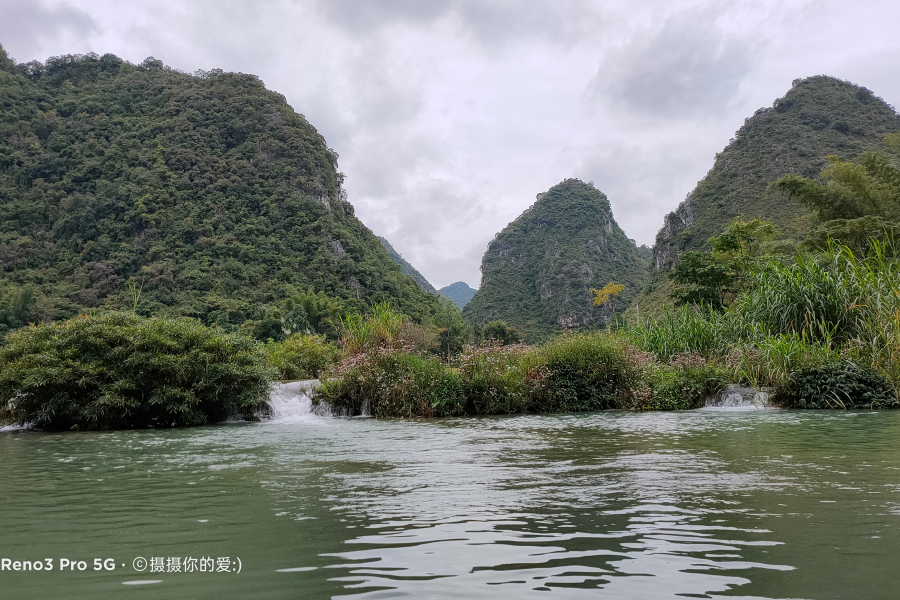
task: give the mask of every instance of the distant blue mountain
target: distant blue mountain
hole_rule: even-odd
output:
[[[454,303],[458,308],[463,309],[473,297],[477,290],[470,287],[464,282],[460,281],[439,289],[440,294]]]

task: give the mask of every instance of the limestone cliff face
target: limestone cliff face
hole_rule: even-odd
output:
[[[865,88],[832,77],[818,76],[794,81],[792,89],[769,108],[761,108],[748,118],[725,149],[717,155],[712,168],[674,212],[666,216],[653,249],[653,268],[667,273],[684,251],[704,248],[709,238],[721,233],[730,221],[739,215],[773,220],[789,238],[800,239],[808,228],[807,210],[797,203],[789,201],[779,195],[765,193],[769,183],[788,173],[797,173],[807,177],[817,177],[826,164],[826,156],[836,155],[845,160],[855,159],[862,152],[880,147],[885,134],[900,130],[900,120],[892,107]]]
[[[616,223],[606,196],[591,185],[571,178],[537,196],[537,202],[496,236],[489,245],[482,262],[482,285],[463,313],[478,326],[495,319],[503,319],[523,332],[527,340],[539,340],[556,331],[587,326],[605,325],[615,312],[624,309],[647,279],[649,272],[647,260]],[[590,289],[601,287],[612,281],[626,285],[626,291],[602,307],[595,307]]]

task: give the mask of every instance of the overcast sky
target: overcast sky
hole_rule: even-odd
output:
[[[0,42],[19,63],[67,53],[112,53],[136,63],[151,55],[183,71],[218,68],[256,74],[316,127],[339,154],[349,197],[363,223],[390,242],[438,288],[461,279],[477,288],[481,257],[491,237],[535,201],[535,195],[570,176],[592,182],[609,197],[617,220],[629,236],[650,246],[666,212],[673,210],[711,166],[715,155],[753,111],[784,95],[795,78],[827,73],[866,86],[892,104],[900,104],[900,2],[809,0],[748,1],[630,0],[321,0],[73,1],[0,0]]]

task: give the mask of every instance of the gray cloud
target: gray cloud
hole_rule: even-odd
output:
[[[419,24],[435,20],[446,13],[455,4],[454,0],[388,0],[370,1],[348,0],[319,0],[317,4],[320,11],[331,22],[356,33],[370,33],[383,26],[400,23],[407,24]]]
[[[516,0],[384,0],[377,2],[354,0],[319,0],[318,9],[329,21],[355,34],[370,35],[384,28],[401,26],[428,27],[442,21],[488,48],[496,48],[507,43],[524,43],[535,38],[563,45],[570,44],[588,34],[600,24],[599,12],[590,0],[568,0],[563,3],[535,2],[523,2]]]
[[[30,59],[37,54],[42,59],[47,58],[38,54],[46,46],[48,41],[60,41],[79,46],[91,35],[99,32],[100,25],[85,12],[66,3],[62,3],[51,6],[42,1],[0,0],[0,13],[3,17],[0,21],[0,40],[7,49],[12,48]],[[62,53],[76,53],[84,50],[76,47]]]
[[[711,111],[721,113],[736,96],[739,86],[749,73],[753,62],[753,43],[732,35],[726,35],[718,21],[722,14],[717,10],[703,8],[686,10],[672,15],[655,31],[636,34],[623,45],[605,56],[591,85],[595,93],[606,96],[617,104],[631,110],[637,109],[656,116],[670,116],[707,114]]]

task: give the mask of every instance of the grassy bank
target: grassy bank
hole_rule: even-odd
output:
[[[815,256],[800,256],[791,260],[771,259],[753,274],[749,287],[724,311],[686,307],[668,312],[663,318],[646,321],[628,331],[635,343],[661,360],[687,351],[727,370],[732,381],[774,388],[776,400],[785,407],[810,408],[885,408],[898,406],[897,391],[900,386],[900,267],[889,246],[876,242],[867,258],[860,258],[845,246],[833,245]]]
[[[315,401],[329,405],[338,415],[370,414],[381,417],[422,417],[501,414],[528,412],[555,413],[609,409],[668,410],[698,407],[706,397],[727,383],[726,371],[696,354],[680,354],[664,360],[642,349],[627,335],[598,332],[564,335],[539,348],[519,344],[503,346],[489,341],[481,345],[468,345],[452,361],[443,361],[404,342],[396,314],[383,309],[369,318],[367,327],[345,327],[341,360],[322,373],[323,384],[316,394]],[[375,337],[368,334],[371,330],[383,332]]]
[[[519,413],[577,412],[608,409],[675,410],[701,406],[706,398],[731,382],[774,390],[774,402],[788,408],[892,408],[900,406],[900,265],[887,245],[875,243],[866,259],[857,257],[848,247],[833,245],[817,255],[766,260],[749,277],[748,286],[727,309],[684,306],[669,310],[660,318],[648,319],[615,332],[577,332],[560,336],[540,347],[492,344],[470,345],[449,362],[404,344],[395,333],[364,337],[345,328],[344,349],[335,365],[322,371],[324,383],[315,400],[332,406],[338,413],[414,417]],[[359,331],[399,329],[403,319],[389,311],[354,324]]]

